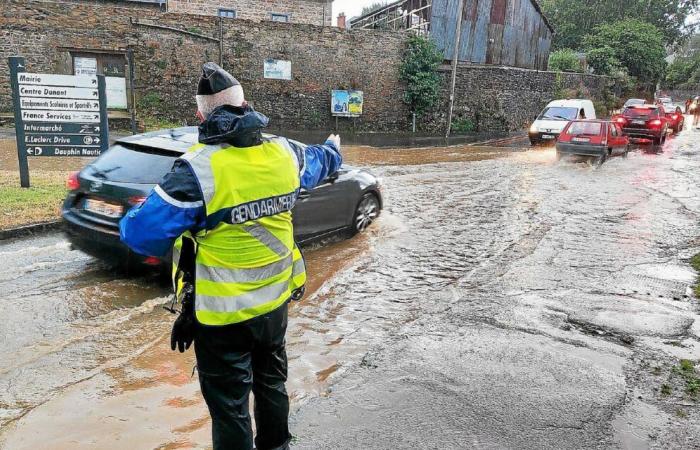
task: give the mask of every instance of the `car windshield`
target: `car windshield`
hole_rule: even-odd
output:
[[[655,108],[627,108],[622,114],[627,117],[640,118],[647,118],[656,116],[658,114],[658,110]]]
[[[539,118],[541,120],[567,120],[567,121],[576,119],[580,108],[570,107],[547,107],[542,113]]]
[[[580,135],[588,135],[595,136],[600,135],[601,129],[602,124],[598,122],[573,122],[569,127],[566,134],[575,136]]]
[[[150,148],[130,147],[118,144],[113,146],[85,169],[87,174],[100,179],[117,182],[143,184],[155,184],[161,181],[164,174],[168,173],[179,154]]]
[[[625,107],[633,105],[640,105],[645,103],[645,101],[641,99],[629,99],[624,105]]]

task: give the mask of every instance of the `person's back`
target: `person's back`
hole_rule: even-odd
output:
[[[247,398],[252,389],[255,396],[256,445],[259,450],[287,448],[291,436],[288,429],[287,362],[285,346],[288,301],[300,298],[307,278],[302,256],[294,241],[292,210],[301,188],[312,189],[341,166],[340,139],[332,134],[325,145],[307,146],[281,137],[263,138],[261,130],[267,126],[268,118],[247,106],[239,82],[214,63],[206,63],[198,90],[199,143],[175,162],[173,168],[142,205],[129,212],[120,223],[122,241],[139,254],[162,257],[173,248],[174,282],[183,308],[173,327],[170,347],[184,353],[194,341],[201,390],[211,413],[214,448],[250,450],[254,445]]]

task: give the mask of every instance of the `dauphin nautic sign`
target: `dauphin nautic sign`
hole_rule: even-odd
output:
[[[9,61],[13,98],[21,187],[29,187],[28,157],[43,156],[61,156],[92,157],[99,156],[108,146],[108,125],[107,121],[105,80],[103,76],[80,76],[31,73],[26,71],[24,57],[10,57]]]

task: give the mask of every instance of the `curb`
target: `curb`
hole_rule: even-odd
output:
[[[32,224],[6,230],[0,230],[0,241],[21,237],[29,236],[33,235],[57,230],[61,228],[62,223],[59,219],[54,221]]]

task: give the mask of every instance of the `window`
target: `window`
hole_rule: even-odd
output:
[[[593,122],[572,122],[566,134],[575,136],[580,135],[590,135],[595,136],[600,135],[601,131],[601,123]]]
[[[289,15],[287,14],[282,14],[272,13],[271,15],[271,19],[272,21],[281,22],[289,22]]]
[[[579,112],[578,108],[568,107],[550,107],[545,109],[539,117],[540,120],[568,120],[566,121],[575,120]]]
[[[126,84],[126,58],[124,54],[116,54],[92,52],[87,52],[76,50],[70,52],[72,58],[73,68],[73,74],[79,76],[85,76],[104,75],[106,84],[107,106],[110,109],[127,109],[128,103]]]
[[[225,9],[219,9],[218,12],[218,16],[220,17],[234,19],[236,18],[236,12],[235,10]]]

